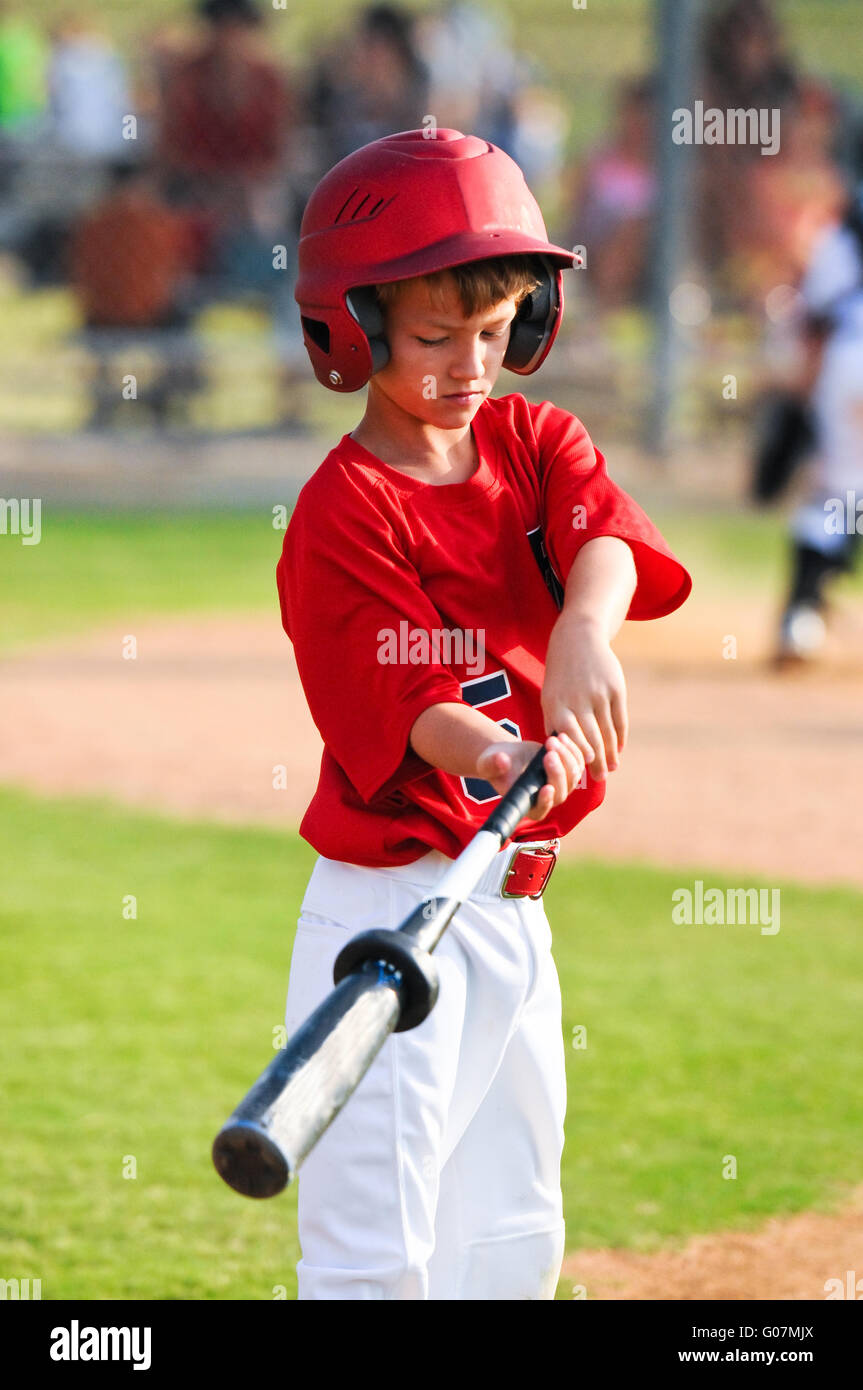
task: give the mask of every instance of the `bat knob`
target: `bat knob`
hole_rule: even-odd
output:
[[[384,968],[399,973],[400,1015],[393,1032],[407,1031],[417,1026],[427,1017],[437,1000],[439,985],[437,970],[430,954],[415,943],[405,931],[379,929],[365,932],[353,938],[343,947],[334,964],[334,982],[338,985],[346,976],[359,970],[368,962],[377,962]]]
[[[285,1188],[291,1177],[289,1166],[284,1154],[275,1142],[260,1126],[245,1121],[229,1121],[215,1137],[212,1153],[213,1161],[219,1174],[227,1184],[243,1195],[256,1198],[266,1198],[276,1195]]]

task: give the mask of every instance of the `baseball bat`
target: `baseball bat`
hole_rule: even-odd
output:
[[[280,1193],[296,1174],[302,1162],[353,1093],[391,1032],[405,1031],[420,1024],[437,1001],[438,980],[431,954],[456,912],[535,801],[547,779],[543,766],[546,750],[543,745],[463,851],[444,873],[434,895],[420,903],[395,930],[370,930],[348,941],[334,963],[335,987],[274,1058],[216,1136],[212,1152],[214,1165],[225,1182],[245,1196],[264,1198]]]

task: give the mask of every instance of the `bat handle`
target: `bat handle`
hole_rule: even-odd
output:
[[[334,964],[334,981],[336,985],[370,961],[379,961],[396,973],[400,1002],[399,1019],[393,1031],[400,1032],[414,1028],[426,1018],[435,1004],[438,993],[437,971],[429,954],[452,918],[461,901],[460,895],[447,895],[442,898],[430,900],[434,910],[428,914],[429,903],[420,905],[398,930],[371,930],[354,937],[343,947]],[[535,755],[481,829],[496,836],[500,844],[509,837],[531,806],[546,779],[543,763],[546,750],[543,746]]]
[[[516,781],[489,816],[481,829],[498,835],[502,844],[515,830],[520,822],[531,808],[541,788],[545,785],[547,778],[544,768],[544,760],[547,750],[543,744]]]

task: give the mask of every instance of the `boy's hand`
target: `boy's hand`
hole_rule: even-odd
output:
[[[544,760],[544,767],[548,781],[541,789],[532,810],[524,818],[535,821],[543,820],[554,806],[561,804],[580,783],[584,770],[584,757],[567,733],[547,737],[544,744],[547,751]],[[477,759],[476,775],[490,782],[499,795],[504,795],[543,745],[534,741],[512,741],[489,744]]]
[[[599,625],[580,619],[576,621],[559,621],[550,636],[542,694],[542,704],[546,727],[568,734],[573,743],[583,754],[592,777],[603,781],[608,773],[617,769],[628,731],[626,685],[621,665]]]

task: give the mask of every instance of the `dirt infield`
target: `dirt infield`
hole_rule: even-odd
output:
[[[616,645],[628,677],[632,731],[621,769],[612,779],[605,806],[569,837],[566,854],[730,870],[755,876],[863,884],[863,863],[854,826],[863,771],[863,615],[850,609],[840,614],[825,664],[817,671],[776,677],[764,663],[774,615],[763,602],[693,603],[659,624],[628,624]],[[168,813],[293,828],[315,785],[321,744],[307,711],[289,645],[275,617],[183,619],[133,624],[136,658],[122,656],[129,625],[0,660],[0,781],[49,795],[88,793]],[[617,1251],[582,1251],[568,1256],[563,1272],[592,1299],[824,1299],[826,1281],[863,1268],[863,1187],[849,1208],[833,1216],[806,1214],[769,1222],[759,1232],[695,1238],[685,1247],[648,1255]]]
[[[788,876],[807,881],[863,883],[863,864],[851,822],[863,778],[863,616],[850,610],[841,616],[831,655],[821,670],[777,677],[764,665],[772,614],[764,604],[712,607],[701,601],[658,623],[626,625],[617,644],[628,678],[632,732],[620,770],[611,777],[605,805],[565,841],[565,853],[684,867],[704,865],[762,876]],[[123,643],[130,629],[118,627],[0,661],[0,780],[49,794],[98,793],[128,804],[233,822],[295,826],[315,786],[322,743],[307,711],[288,641],[275,617],[183,619],[134,624],[137,656],[124,660]]]
[[[578,1290],[576,1296],[604,1300],[824,1300],[829,1295],[848,1298],[850,1286],[861,1278],[859,1297],[863,1297],[863,1186],[844,1209],[833,1215],[806,1213],[783,1220],[771,1219],[759,1231],[692,1238],[684,1247],[649,1255],[615,1250],[582,1250],[567,1257],[562,1272]]]

